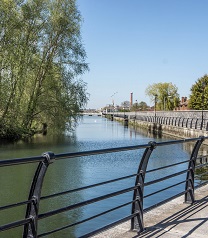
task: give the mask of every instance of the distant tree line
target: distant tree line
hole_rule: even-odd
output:
[[[16,139],[29,136],[41,131],[42,127],[47,127],[63,129],[67,126],[71,128],[72,122],[76,120],[79,110],[86,104],[88,97],[86,90],[86,84],[77,78],[87,70],[88,66],[85,61],[86,54],[81,41],[80,29],[81,17],[74,0],[64,0],[60,1],[52,0],[10,0],[2,0],[0,6],[0,113],[0,138],[11,139]]]
[[[178,108],[180,103],[180,100],[177,87],[171,83],[170,83],[164,82],[166,83],[155,83],[151,85],[149,85],[146,89],[146,94],[151,100],[154,105],[153,108],[156,107],[156,110],[173,110]],[[189,109],[198,110],[208,110],[208,76],[206,73],[205,75],[197,80],[192,86],[190,90],[191,92],[188,102],[188,107]],[[138,102],[137,101],[132,105],[131,106],[129,101],[126,101],[122,102],[120,107],[119,108],[120,111],[140,111],[151,110],[150,105],[149,107],[145,101]]]
[[[204,76],[200,78],[192,85],[191,89],[191,93],[189,101],[189,106],[191,109],[200,110],[205,109],[203,110],[208,110],[208,76],[206,73]]]
[[[157,84],[149,85],[146,90],[146,94],[151,98],[152,102],[156,102],[156,109],[159,110],[173,110],[173,109],[178,107],[180,101],[178,93],[178,88],[174,85],[171,83],[155,83]],[[197,80],[192,86],[190,90],[190,93],[188,101],[188,105],[189,109],[198,110],[208,110],[208,76],[206,73],[204,76],[198,79]]]

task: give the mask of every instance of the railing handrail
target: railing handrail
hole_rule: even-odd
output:
[[[153,112],[144,112],[137,111],[139,112],[129,112],[127,115],[121,112],[107,113],[103,115],[112,115],[112,117],[118,117],[122,118],[127,117],[132,120],[137,120],[160,124],[163,125],[169,125],[193,129],[197,129],[201,130],[208,131],[208,119],[206,118],[202,118],[200,115],[189,118],[189,115],[186,116],[182,114],[183,115],[176,116],[173,114],[172,116],[164,114],[164,113],[168,111],[163,112],[164,115],[160,115],[160,111],[158,111],[159,115],[153,115]],[[186,120],[186,124],[184,126],[184,120]],[[195,112],[200,113],[199,111],[195,111]],[[147,114],[151,113],[150,114],[150,115]],[[190,123],[189,121],[190,118]]]
[[[64,159],[68,159],[78,157],[90,156],[92,155],[105,154],[115,152],[128,151],[132,150],[149,148],[151,146],[148,144],[141,144],[143,145],[139,145],[120,147],[110,148],[95,150],[76,152],[62,153],[58,154],[54,154],[56,160]],[[18,165],[30,163],[35,163],[40,162],[45,160],[44,156],[36,156],[32,157],[18,158],[14,159],[0,160],[0,167],[14,165]],[[156,146],[162,146],[170,144],[170,145],[174,144],[178,144],[186,142],[193,142],[197,140],[199,140],[199,138],[185,138],[187,139],[175,140],[160,142],[155,142]],[[206,140],[208,137],[205,137]]]
[[[130,215],[120,219],[118,221],[97,230],[89,233],[82,237],[85,237],[107,228],[127,219],[131,219],[131,229],[135,229],[139,232],[144,231],[143,214],[147,209],[143,209],[143,199],[171,188],[183,183],[186,185],[184,191],[179,193],[178,196],[185,193],[185,202],[193,203],[195,201],[194,194],[194,173],[196,165],[196,161],[200,147],[204,140],[208,139],[208,137],[200,137],[198,138],[193,138],[160,142],[154,142],[152,141],[146,144],[131,146],[111,148],[78,152],[74,152],[58,154],[54,154],[50,152],[45,153],[40,156],[12,159],[0,161],[0,167],[25,164],[28,163],[38,163],[38,165],[31,187],[29,196],[27,201],[23,201],[13,204],[8,204],[0,207],[0,211],[27,204],[26,214],[24,219],[0,226],[0,231],[4,231],[15,227],[24,226],[23,238],[28,237],[37,237],[37,228],[38,220],[63,212],[90,204],[131,191],[133,192],[133,197],[131,201],[113,208],[106,211],[83,220],[57,229],[40,234],[39,237],[54,233],[72,226],[83,223],[88,220],[91,220],[106,213],[113,211],[128,204],[132,204],[132,211]],[[56,160],[69,159],[79,157],[91,156],[103,154],[120,152],[125,151],[137,150],[139,149],[144,149],[143,155],[139,164],[137,173],[113,179],[70,190],[60,192],[56,194],[46,195],[41,198],[41,193],[42,185],[48,166]],[[70,193],[92,188],[127,179],[135,176],[135,184],[129,187],[121,189],[117,191],[113,191],[107,194],[74,204],[70,205],[47,212],[39,214],[39,205],[41,200],[44,200]],[[148,162],[151,155],[155,148],[165,146],[184,143],[188,143],[189,142],[196,142],[189,160],[179,162],[148,170],[147,169]],[[175,177],[183,173],[187,174],[186,179],[151,193],[144,196],[144,187],[156,183]],[[187,168],[151,181],[145,182],[145,176],[148,173],[153,173],[160,170],[186,163],[188,164]],[[207,156],[202,156],[199,158],[206,157]],[[203,165],[208,165],[208,162]],[[202,165],[197,167],[202,167]],[[175,194],[172,198],[176,196]]]

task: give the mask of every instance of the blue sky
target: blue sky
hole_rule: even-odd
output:
[[[99,108],[112,103],[112,100],[119,105],[124,101],[130,101],[130,93],[133,92],[133,101],[145,101],[149,105],[153,105],[148,96],[145,95],[145,90],[149,84],[163,82],[171,82],[178,87],[178,92],[180,97],[185,96],[189,97],[191,87],[199,78],[208,73],[208,0],[96,0],[77,0],[77,5],[83,19],[82,28],[81,30],[83,43],[88,57],[87,62],[89,63],[90,71],[81,77],[88,85],[87,87],[90,94],[90,98],[87,108]]]

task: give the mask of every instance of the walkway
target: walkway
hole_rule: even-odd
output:
[[[146,229],[146,231],[139,235],[135,232],[129,231],[130,226],[130,222],[127,222],[114,228],[93,237],[100,238],[137,238],[135,237],[144,238],[183,238],[187,237],[192,238],[203,238],[208,237],[208,185],[203,187],[196,190],[195,193],[196,202],[192,205],[183,203],[184,199],[184,196],[173,200],[172,201],[152,210],[144,215],[144,222]]]

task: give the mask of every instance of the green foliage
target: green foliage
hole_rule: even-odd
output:
[[[88,70],[88,66],[85,62],[86,56],[85,51],[82,45],[80,31],[81,17],[76,7],[75,0],[65,0],[61,1],[51,0],[27,0],[23,1],[9,0],[2,0],[0,6],[0,102],[0,119],[4,122],[5,128],[22,128],[15,130],[27,132],[40,130],[43,122],[52,127],[58,127],[64,129],[65,125],[72,126],[72,121],[76,121],[79,110],[84,107],[88,99],[86,91],[86,84],[77,78]]]
[[[204,75],[204,76],[200,78],[192,85],[191,89],[191,93],[189,101],[189,107],[190,109],[201,110],[203,109],[208,110],[208,75]]]
[[[208,173],[208,168],[206,165],[205,167],[199,168],[196,169],[195,174],[199,176],[198,178],[201,180],[206,180],[207,181],[208,180],[208,176],[207,171]]]
[[[146,102],[140,101],[142,102],[137,103],[137,102],[133,104],[132,108],[131,106],[131,111],[143,111],[147,110],[148,106]]]
[[[172,110],[177,107],[180,101],[179,96],[177,92],[177,87],[171,83],[154,83],[156,84],[149,85],[146,90],[146,93],[154,103],[156,99],[156,106],[157,110]]]

